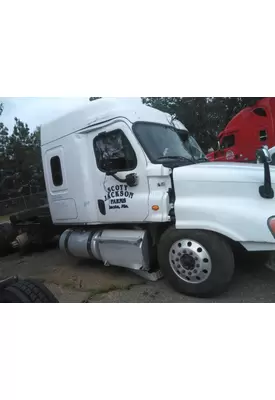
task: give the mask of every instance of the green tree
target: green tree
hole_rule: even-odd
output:
[[[27,184],[33,180],[34,174],[41,174],[42,170],[42,163],[40,151],[40,127],[37,127],[35,131],[31,133],[28,125],[17,118],[15,118],[15,123],[12,134],[8,136],[7,153],[9,163],[15,173],[18,173],[22,184]]]
[[[0,162],[3,162],[6,157],[6,153],[8,141],[8,131],[7,127],[5,127],[3,123],[0,122]]]
[[[1,121],[0,123],[0,168],[2,171],[5,167],[7,156],[7,147],[9,138],[8,137],[8,129]],[[0,103],[0,117],[3,111],[3,105],[4,104]]]

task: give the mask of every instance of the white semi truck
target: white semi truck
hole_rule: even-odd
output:
[[[156,279],[163,275],[177,291],[190,295],[204,297],[217,295],[226,290],[233,275],[238,254],[261,255],[263,261],[275,251],[275,202],[273,190],[275,183],[275,167],[269,167],[269,155],[266,149],[260,150],[261,164],[229,163],[208,163],[199,146],[183,125],[168,114],[145,105],[140,101],[117,99],[98,99],[81,108],[42,127],[41,132],[41,148],[49,207],[53,225],[60,230],[60,249],[71,256],[94,259],[109,265],[124,267],[135,271],[148,279]],[[26,232],[21,229],[21,241]]]

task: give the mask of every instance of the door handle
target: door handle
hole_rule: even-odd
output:
[[[106,209],[104,200],[98,200],[98,206],[99,210],[102,215],[106,215]]]

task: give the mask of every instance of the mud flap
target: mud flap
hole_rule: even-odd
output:
[[[268,260],[265,264],[266,267],[275,272],[275,252],[271,252],[269,256]]]

